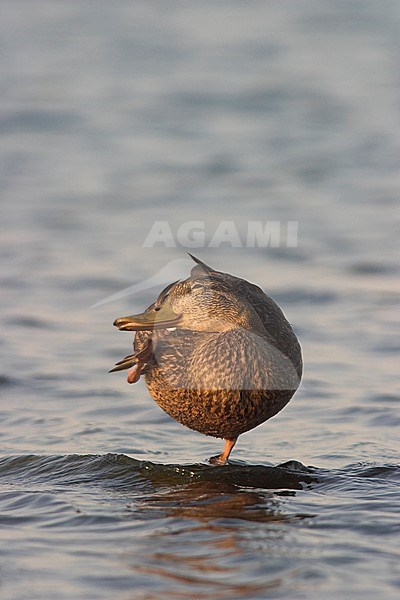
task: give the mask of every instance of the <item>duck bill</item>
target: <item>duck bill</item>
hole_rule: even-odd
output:
[[[175,326],[181,321],[181,315],[177,315],[170,307],[165,305],[156,310],[153,308],[143,313],[116,319],[113,324],[121,331],[143,331],[163,328],[167,328]]]

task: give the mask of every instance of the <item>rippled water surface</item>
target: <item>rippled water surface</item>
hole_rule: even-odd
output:
[[[1,307],[0,368],[0,596],[6,600],[189,599],[393,599],[399,594],[399,427],[398,218],[400,135],[398,106],[399,4],[391,1],[219,2],[4,2],[1,17],[0,207]],[[141,310],[152,301],[160,286],[107,302],[101,301],[160,272],[167,263],[188,272],[187,248],[213,266],[257,283],[278,301],[297,332],[304,350],[305,372],[302,386],[281,414],[240,438],[228,467],[209,466],[207,459],[221,450],[221,442],[185,429],[162,412],[149,397],[143,382],[128,386],[124,374],[107,372],[130,349],[131,335],[113,330],[113,318]],[[279,247],[245,247],[249,220],[281,224]],[[204,221],[204,248],[182,242],[182,223]],[[143,245],[155,221],[167,222],[171,232],[169,245]],[[240,243],[210,244],[220,221],[232,221]],[[298,223],[297,245],[286,244],[287,222]]]

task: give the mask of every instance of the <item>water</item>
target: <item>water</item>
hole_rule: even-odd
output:
[[[308,598],[397,599],[399,583],[398,351],[398,217],[400,129],[398,107],[399,3],[388,1],[308,2],[126,2],[106,3],[2,2],[1,38],[1,273],[0,594],[5,600],[96,599],[210,598],[215,599]],[[178,228],[189,221],[204,221],[205,248],[188,248],[211,265],[258,283],[277,300],[296,329],[304,350],[305,372],[302,387],[280,415],[240,438],[230,466],[221,469],[207,465],[207,458],[221,451],[221,442],[190,431],[171,420],[153,403],[142,382],[128,387],[123,374],[106,372],[129,351],[130,335],[112,329],[113,318],[143,309],[160,287],[90,308],[110,295],[153,276],[172,261],[184,259],[186,249],[178,243]],[[249,221],[298,223],[298,246],[286,247],[284,235],[278,248],[208,247],[220,221],[232,221],[244,245]],[[142,247],[155,220],[170,224],[173,246]]]

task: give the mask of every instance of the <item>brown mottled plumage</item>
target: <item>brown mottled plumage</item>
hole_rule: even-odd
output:
[[[214,270],[192,256],[197,263],[188,279],[170,284],[144,313],[118,319],[113,323],[121,330],[136,331],[133,354],[120,361],[113,370],[129,369],[128,382],[136,382],[143,373],[150,394],[163,410],[185,426],[205,434],[226,439],[224,453],[210,460],[220,464],[225,464],[238,436],[262,423],[280,411],[289,401],[298,387],[302,374],[301,348],[292,328],[275,302],[257,286],[237,277]]]

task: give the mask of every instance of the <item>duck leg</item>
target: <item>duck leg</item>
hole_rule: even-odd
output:
[[[209,461],[212,464],[221,465],[225,465],[227,462],[231,452],[236,443],[237,439],[238,438],[235,438],[231,439],[225,439],[225,445],[223,451],[220,455],[213,457],[210,458]]]

